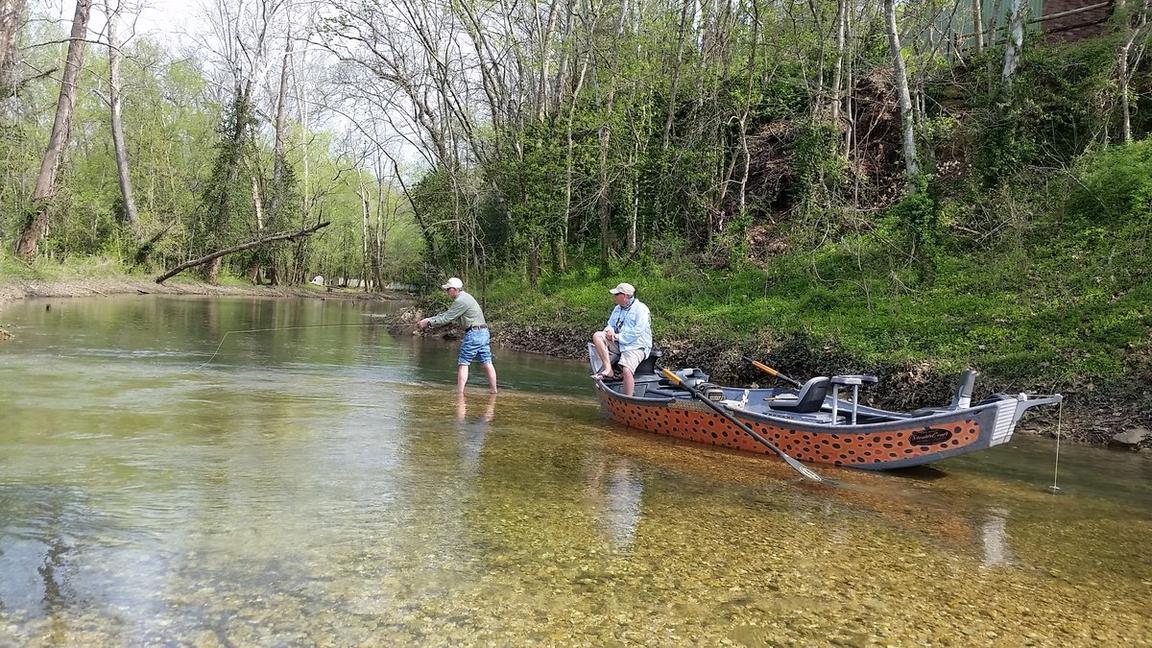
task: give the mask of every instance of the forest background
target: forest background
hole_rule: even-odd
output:
[[[881,375],[880,401],[896,406],[940,399],[953,373],[970,365],[984,371],[986,388],[1064,391],[1106,427],[1148,423],[1152,374],[1152,146],[1149,1],[815,0],[800,3],[763,0],[207,0],[189,26],[149,31],[137,28],[156,8],[115,0],[0,0],[0,71],[3,174],[0,181],[0,276],[11,280],[156,273],[223,248],[331,223],[314,233],[217,258],[199,267],[205,281],[299,284],[318,274],[365,291],[397,282],[433,290],[448,275],[462,276],[511,343],[575,356],[611,307],[605,288],[626,279],[654,311],[657,340],[670,364],[708,366],[718,377],[755,380],[741,356],[753,353],[795,375],[863,370]]]

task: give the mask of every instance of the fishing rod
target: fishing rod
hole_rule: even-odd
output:
[[[286,330],[320,328],[334,328],[369,327],[378,326],[380,322],[373,322],[369,323],[347,324],[330,324],[308,325],[277,327],[225,331],[217,347],[208,360],[196,367],[193,371],[197,371],[208,365],[218,354],[224,343],[229,335],[234,334],[279,331]]]

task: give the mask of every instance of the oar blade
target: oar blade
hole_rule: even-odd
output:
[[[795,470],[807,479],[817,482],[824,483],[826,480],[818,474],[800,462],[789,455],[778,452],[778,455]]]

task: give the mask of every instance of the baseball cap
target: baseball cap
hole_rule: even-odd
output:
[[[462,280],[456,277],[450,277],[447,281],[441,288],[446,290],[451,288],[460,289],[464,286]]]
[[[618,294],[622,293],[631,296],[635,294],[635,287],[629,283],[621,282],[614,288],[608,291],[613,294]]]

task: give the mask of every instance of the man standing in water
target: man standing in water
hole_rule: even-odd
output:
[[[490,333],[480,306],[472,296],[464,291],[461,279],[452,276],[442,287],[454,301],[448,310],[435,316],[420,320],[417,325],[420,330],[430,327],[437,327],[453,322],[459,324],[465,331],[458,355],[457,394],[463,394],[469,373],[469,366],[473,360],[479,360],[484,367],[490,384],[490,393],[497,394],[497,376],[492,360],[490,345]]]
[[[614,296],[615,306],[604,329],[593,334],[592,340],[603,368],[599,376],[602,380],[613,378],[612,363],[618,361],[622,371],[624,396],[632,396],[634,389],[634,373],[639,364],[650,354],[652,347],[652,336],[650,314],[648,307],[636,298],[634,286],[628,283],[621,283],[609,291]]]

